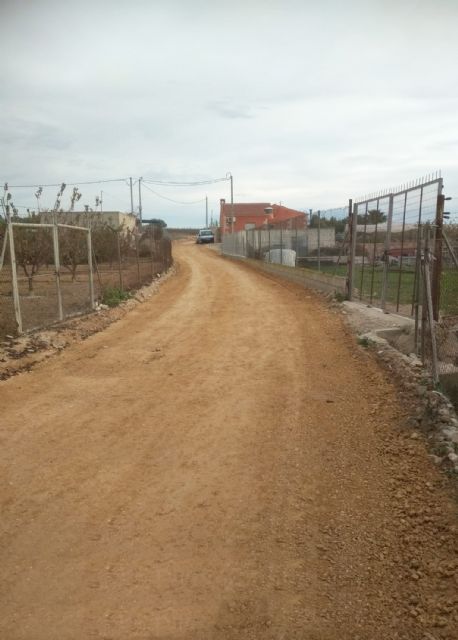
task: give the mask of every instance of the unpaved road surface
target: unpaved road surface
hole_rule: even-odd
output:
[[[9,640],[285,639],[317,640],[440,639],[457,637],[455,511],[446,480],[429,462],[423,441],[411,438],[395,391],[373,360],[344,329],[340,318],[314,295],[222,258],[208,248],[181,243],[175,247],[179,270],[154,297],[103,331],[28,372],[1,383],[1,592],[0,639]]]

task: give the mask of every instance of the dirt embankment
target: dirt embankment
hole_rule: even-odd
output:
[[[2,382],[2,536],[0,636],[13,640],[40,640],[94,638],[141,640],[148,638],[352,640],[457,638],[457,598],[456,513],[446,479],[431,465],[421,438],[412,439],[399,397],[369,353],[364,352],[318,297],[221,259],[207,248],[188,244],[177,248],[179,271],[152,300],[140,305],[113,325],[24,374]]]

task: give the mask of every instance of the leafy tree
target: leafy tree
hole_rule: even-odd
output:
[[[328,218],[324,215],[319,217],[317,213],[313,213],[310,219],[309,226],[311,228],[318,228],[319,225],[321,228],[325,228],[334,227],[337,234],[338,233],[342,233],[345,231],[345,227],[347,223],[347,218],[339,219],[334,216]]]

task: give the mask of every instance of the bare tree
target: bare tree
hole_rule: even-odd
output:
[[[83,195],[79,192],[78,187],[74,187],[72,191],[71,200],[70,210],[71,212],[74,210],[75,202],[79,201],[82,196]]]
[[[37,200],[37,208],[39,214],[40,212],[40,198],[42,194],[43,190],[44,189],[40,186],[35,193],[35,196]]]
[[[74,230],[67,228],[59,229],[59,244],[60,262],[71,274],[73,283],[76,279],[76,275],[78,266],[87,262],[87,238],[86,233],[76,229]],[[81,216],[76,216],[72,222],[78,226],[84,226],[85,220],[81,220]]]
[[[28,229],[24,227],[16,227],[14,236],[15,240],[15,244],[16,262],[22,269],[28,280],[28,289],[31,294],[34,290],[34,278],[37,274],[41,266],[48,264],[52,261],[52,239],[48,229],[42,229],[35,227]],[[40,221],[40,216],[33,212],[26,217],[19,220],[23,223],[29,223],[37,225]],[[17,215],[12,218],[17,220]]]

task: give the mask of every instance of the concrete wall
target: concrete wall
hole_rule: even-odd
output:
[[[326,248],[335,247],[336,242],[335,233],[335,228],[333,227],[320,228],[320,248]],[[308,228],[306,232],[307,236],[308,252],[315,251],[318,249],[318,228]]]

